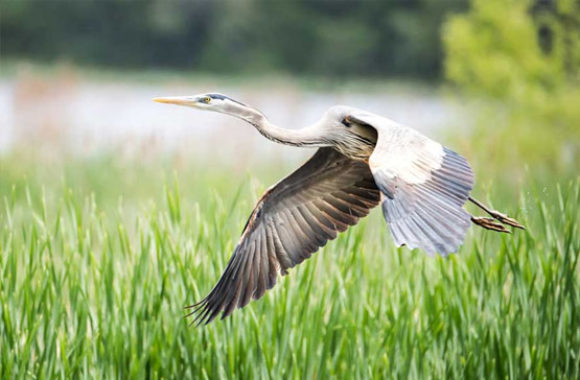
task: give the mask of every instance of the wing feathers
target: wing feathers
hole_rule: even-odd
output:
[[[262,297],[266,290],[267,284],[267,278],[269,270],[268,254],[266,248],[266,236],[260,236],[259,255],[259,259],[260,265],[256,265],[259,271],[258,273],[256,290],[253,295],[254,299]]]
[[[276,283],[277,279],[277,275],[280,269],[280,265],[276,258],[275,253],[276,252],[274,243],[273,232],[266,234],[267,250],[269,265],[269,271],[268,273],[269,281],[267,289],[271,289]]]
[[[436,252],[445,255],[455,251],[462,242],[470,223],[470,215],[462,207],[468,196],[473,184],[473,174],[469,171],[465,160],[451,150],[445,148],[441,163],[438,169],[431,170],[428,177],[423,183],[409,184],[397,178],[385,187],[393,189],[392,194],[384,200],[382,207],[385,218],[388,223],[397,245],[405,244],[411,248],[421,248],[431,255]]]
[[[221,278],[210,294],[197,304],[190,306],[193,310],[190,315],[197,314],[193,322],[208,323],[221,313],[222,319],[231,314],[236,307],[244,307],[252,298],[257,299],[276,284],[278,274],[285,275],[288,270],[308,258],[317,250],[357,221],[380,202],[380,194],[367,164],[349,159],[331,148],[321,148],[306,164],[266,192],[258,203],[247,222],[240,240]]]
[[[322,239],[322,244],[319,246],[323,246],[327,240],[331,240],[335,238],[337,234],[336,231],[326,226],[325,223],[315,216],[320,213],[316,210],[312,210],[306,206],[299,206],[298,209],[301,213],[301,214],[308,222],[309,227],[313,230],[318,239]]]
[[[397,245],[405,244],[412,248],[422,248],[430,254],[437,252],[443,255],[456,251],[463,240],[470,223],[471,216],[462,208],[473,186],[474,178],[471,168],[465,159],[456,153],[427,138],[416,131],[379,116],[356,110],[351,115],[352,119],[357,120],[376,129],[378,134],[377,143],[369,161],[376,185],[385,196],[382,206],[383,213]]]

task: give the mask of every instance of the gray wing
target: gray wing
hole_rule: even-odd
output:
[[[352,118],[375,128],[378,133],[377,143],[369,160],[369,164],[377,185],[385,197],[382,204],[383,213],[397,246],[406,245],[411,249],[420,248],[432,255],[437,252],[444,256],[456,251],[463,241],[470,224],[471,215],[463,207],[473,186],[474,178],[473,172],[465,159],[456,153],[410,128],[398,124],[388,119],[365,112],[355,112]]]
[[[375,184],[372,173],[366,163],[350,159],[331,148],[320,148],[311,159],[293,173],[266,191],[249,217],[241,237],[227,266],[216,286],[202,301],[188,308],[194,308],[190,315],[198,314],[194,322],[207,324],[222,312],[222,320],[235,309],[243,307],[252,299],[258,299],[275,284],[279,273],[285,275],[288,269],[302,262],[348,227],[355,224],[380,202],[380,193]]]

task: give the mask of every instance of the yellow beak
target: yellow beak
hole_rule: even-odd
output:
[[[179,96],[177,97],[159,97],[153,98],[153,101],[160,103],[191,106],[196,104],[196,100],[191,97],[185,96]]]

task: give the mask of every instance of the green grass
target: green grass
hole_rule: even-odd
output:
[[[529,228],[506,236],[473,228],[460,252],[447,259],[429,257],[420,252],[395,248],[378,210],[283,278],[265,297],[234,313],[230,318],[199,328],[189,327],[182,307],[204,296],[218,280],[256,198],[282,172],[259,168],[255,176],[233,175],[230,167],[217,172],[188,166],[172,174],[171,164],[117,165],[110,158],[64,165],[22,164],[12,157],[0,160],[0,375],[1,379],[40,378],[245,378],[475,378],[580,378],[580,286],[578,261],[580,254],[580,179],[546,187],[527,178],[521,191],[509,188],[487,195],[494,207],[510,212]]]

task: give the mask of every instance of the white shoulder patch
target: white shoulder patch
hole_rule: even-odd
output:
[[[393,178],[397,177],[403,180],[409,184],[417,184],[422,183],[429,179],[430,172],[441,167],[442,159],[444,152],[443,146],[412,129],[401,125],[390,126],[379,131],[379,137],[374,151],[369,160],[369,164],[373,172],[380,170],[387,176]]]

